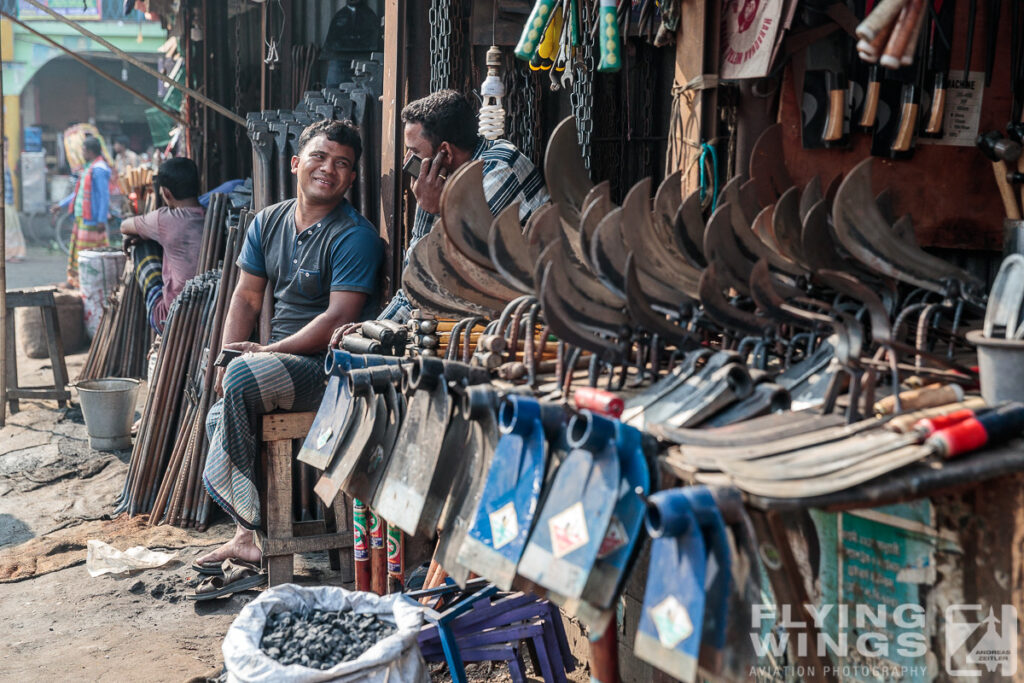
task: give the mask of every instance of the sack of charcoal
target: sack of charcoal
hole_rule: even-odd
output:
[[[222,650],[229,681],[238,683],[277,682],[363,681],[397,683],[417,683],[430,680],[417,644],[417,636],[423,621],[422,606],[401,594],[382,596],[329,586],[309,587],[285,584],[270,589],[243,608],[232,624],[223,642]]]

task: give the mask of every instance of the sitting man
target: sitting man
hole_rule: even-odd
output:
[[[198,203],[199,175],[195,162],[186,158],[172,158],[160,165],[155,181],[155,185],[165,206],[140,216],[131,217],[122,221],[120,231],[125,236],[124,247],[133,246],[132,256],[135,276],[143,294],[150,324],[157,334],[161,334],[172,302],[178,295],[187,281],[196,275],[203,234],[205,211]]]
[[[410,243],[410,247],[430,231],[440,213],[440,198],[447,177],[465,164],[478,159],[483,162],[483,188],[491,214],[495,216],[514,202],[519,201],[519,221],[524,224],[532,213],[550,199],[542,177],[535,165],[511,143],[504,140],[487,141],[477,135],[477,118],[466,98],[455,90],[442,90],[408,104],[401,113],[407,150],[406,160],[415,155],[422,160],[419,175],[411,186],[417,205]],[[403,323],[407,321],[412,308],[404,293],[399,289],[379,318]],[[358,322],[338,329],[332,337],[331,344],[337,346],[343,336],[358,330]]]
[[[211,443],[202,481],[211,497],[234,518],[237,528],[231,541],[196,560],[200,566],[218,565],[227,558],[259,563],[261,556],[251,533],[261,522],[255,469],[259,448],[257,437],[258,416],[274,410],[307,411],[318,407],[326,385],[322,361],[333,329],[346,323],[372,317],[377,309],[377,277],[384,250],[376,229],[343,198],[354,181],[361,151],[359,131],[349,122],[321,121],[308,126],[298,140],[298,156],[291,158],[291,171],[298,176],[298,197],[261,210],[248,228],[238,262],[241,272],[227,312],[222,347],[245,354],[231,361],[217,385],[224,398],[211,408],[206,424]],[[264,346],[250,341],[268,285],[273,296],[270,342]]]

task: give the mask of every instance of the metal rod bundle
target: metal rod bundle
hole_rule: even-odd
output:
[[[219,350],[228,303],[238,276],[235,260],[253,214],[243,211],[238,225],[231,225],[226,232],[220,229],[227,209],[227,198],[216,194],[211,202],[201,253],[201,263],[214,264],[223,261],[223,270],[210,269],[189,281],[172,305],[158,356],[152,385],[133,452],[119,510],[134,514],[150,513],[150,524],[167,523],[179,526],[205,528],[210,512],[210,501],[201,482],[208,446],[205,430],[206,413],[217,398],[214,393],[215,368],[211,362]]]
[[[86,361],[76,381],[108,377],[145,378],[147,366],[147,354],[151,341],[151,332],[141,291],[133,275],[132,264],[130,260],[126,265],[118,286],[108,297],[100,324],[93,338]]]

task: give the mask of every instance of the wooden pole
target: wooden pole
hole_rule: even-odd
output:
[[[7,337],[6,333],[8,311],[6,305],[6,180],[5,174],[0,174],[0,253],[3,257],[0,261],[0,427],[5,426],[7,407],[7,387],[6,380],[7,354],[14,349],[7,349]],[[0,59],[0,142],[5,138],[5,122],[6,116],[3,86],[3,65]],[[6,145],[3,150],[5,166],[8,162]]]
[[[384,67],[381,119],[382,128],[380,178],[380,236],[390,244],[391,258],[384,265],[384,276],[390,284],[389,288],[392,293],[399,288],[402,258],[403,198],[401,171],[404,144],[400,119],[401,110],[406,100],[406,20],[407,0],[386,0],[385,8]]]

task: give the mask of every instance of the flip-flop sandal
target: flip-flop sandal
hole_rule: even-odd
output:
[[[223,570],[220,564],[202,564],[195,560],[191,565],[192,571],[205,576],[223,576]]]
[[[195,594],[187,597],[197,601],[204,601],[228,596],[240,592],[264,586],[267,582],[267,575],[261,568],[254,564],[238,560],[227,559],[222,565],[224,576],[210,576],[198,584],[195,590]]]

